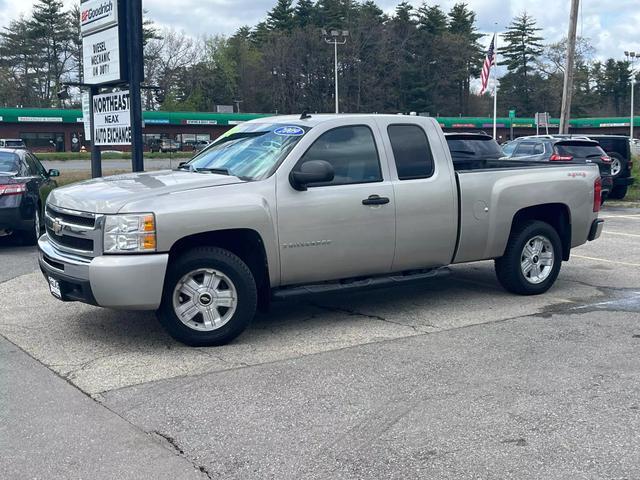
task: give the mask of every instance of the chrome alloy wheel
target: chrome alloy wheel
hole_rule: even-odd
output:
[[[532,284],[539,284],[545,281],[552,272],[554,264],[554,249],[549,239],[541,235],[537,235],[526,242],[521,255],[521,271],[525,279]]]
[[[611,174],[614,178],[615,177],[620,174],[620,173],[622,169],[622,165],[621,161],[617,158],[612,158],[611,169]]]
[[[219,271],[209,268],[202,268],[188,273],[181,278],[174,288],[173,297],[173,310],[182,323],[194,330],[201,331],[214,331],[224,326],[233,316],[236,310],[238,302],[237,291],[232,281],[224,274]]]

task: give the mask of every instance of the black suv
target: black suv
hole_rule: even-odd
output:
[[[633,167],[630,137],[619,135],[588,135],[588,138],[598,142],[602,148],[612,160],[611,173],[613,180],[613,188],[608,198],[620,199],[624,198],[627,192],[629,186],[633,184],[634,180],[632,177],[632,167]]]
[[[598,165],[602,181],[602,189],[603,199],[608,197],[614,186],[612,174],[612,159],[603,149],[597,141],[584,137],[556,135],[541,135],[539,136],[520,137],[509,143],[504,150],[505,155],[501,158],[508,160],[535,162],[593,163]]]

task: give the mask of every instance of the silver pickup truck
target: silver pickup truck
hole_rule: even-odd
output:
[[[108,308],[157,310],[158,318],[171,335],[188,345],[218,345],[231,341],[248,326],[258,308],[266,308],[272,298],[304,293],[395,283],[432,275],[440,267],[457,263],[494,259],[498,281],[509,291],[526,296],[546,292],[556,280],[563,260],[568,260],[572,248],[599,237],[604,221],[598,220],[601,186],[597,165],[546,165],[494,161],[456,171],[438,121],[423,117],[380,115],[310,115],[263,118],[234,127],[177,170],[111,176],[53,190],[46,205],[46,234],[39,239],[40,265],[53,295],[65,301],[79,301]]]

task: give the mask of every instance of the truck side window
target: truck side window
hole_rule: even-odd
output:
[[[434,172],[434,163],[432,154],[427,137],[423,129],[417,125],[401,124],[388,126],[388,132],[395,160],[399,180],[405,180],[431,177]]]
[[[311,160],[325,160],[333,166],[335,173],[334,181],[328,183],[309,185],[313,186],[338,185],[377,182],[382,181],[380,165],[378,153],[373,135],[368,126],[346,126],[336,128],[323,134],[316,140],[299,161],[298,165]]]

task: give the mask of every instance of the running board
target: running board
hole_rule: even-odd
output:
[[[275,290],[272,294],[273,300],[282,300],[297,296],[351,291],[375,287],[389,286],[403,284],[447,275],[452,271],[447,267],[441,267],[432,269],[398,273],[392,275],[363,278],[349,279],[339,281],[288,287]]]

